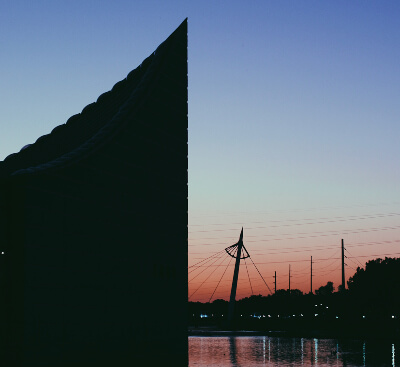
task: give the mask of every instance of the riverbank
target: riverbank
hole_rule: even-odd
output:
[[[260,336],[269,335],[274,332],[259,331],[249,330],[222,330],[215,327],[206,327],[204,328],[188,328],[188,336],[202,336],[206,337],[219,336]],[[281,336],[276,334],[275,334],[275,336]]]
[[[335,339],[342,339],[381,340],[400,340],[400,333],[387,332],[387,330],[378,331],[374,329],[368,330],[347,329],[339,330],[306,329],[286,330],[247,330],[243,329],[229,330],[223,329],[216,326],[194,327],[188,326],[188,336],[205,337],[219,337],[224,336],[228,337],[241,336],[257,336],[280,337],[312,338]]]

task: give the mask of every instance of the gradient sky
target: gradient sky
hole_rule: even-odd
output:
[[[400,3],[396,1],[148,1],[52,1],[17,1],[0,3],[0,160],[19,150],[81,110],[135,68],[188,16],[189,34],[189,266],[235,243],[243,225],[245,246],[269,286],[273,288],[273,273],[277,270],[278,288],[288,288],[288,264],[292,269],[291,287],[310,291],[310,255],[314,261],[314,289],[331,280],[337,288],[340,283],[340,240],[344,239],[347,252],[346,279],[354,273],[356,266],[378,256],[400,256],[400,102]],[[227,259],[221,257],[211,268],[188,269],[204,272],[189,284],[189,296],[196,291],[190,300],[207,301],[221,279],[214,298],[228,298],[233,267],[221,278]],[[268,290],[249,261],[248,268],[254,294],[268,294]],[[238,298],[252,294],[245,268],[241,267]]]

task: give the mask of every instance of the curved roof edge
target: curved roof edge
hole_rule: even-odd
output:
[[[38,138],[35,143],[26,145],[17,153],[13,153],[6,157],[0,164],[0,177],[14,176],[26,174],[38,173],[48,169],[65,165],[87,154],[113,134],[123,123],[126,116],[134,112],[139,106],[144,95],[144,90],[151,87],[151,81],[166,50],[183,31],[187,35],[187,17],[176,30],[148,57],[135,69],[130,72],[126,78],[116,83],[111,90],[100,95],[97,101],[86,106],[81,113],[70,117],[66,123],[56,126],[51,133]]]

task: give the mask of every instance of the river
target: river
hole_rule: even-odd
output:
[[[222,367],[248,367],[271,366],[289,366],[293,367],[302,366],[344,366],[348,367],[371,366],[396,366],[395,352],[400,342],[372,340],[348,340],[304,338],[296,338],[257,336],[245,337],[241,336],[229,337],[220,336],[203,337],[190,336],[189,341],[189,367],[217,366]]]

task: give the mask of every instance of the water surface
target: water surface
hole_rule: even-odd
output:
[[[232,367],[287,366],[339,366],[353,367],[364,366],[396,366],[395,352],[397,344],[386,341],[343,340],[329,339],[293,338],[259,336],[252,337],[189,337],[189,367],[211,366]]]

